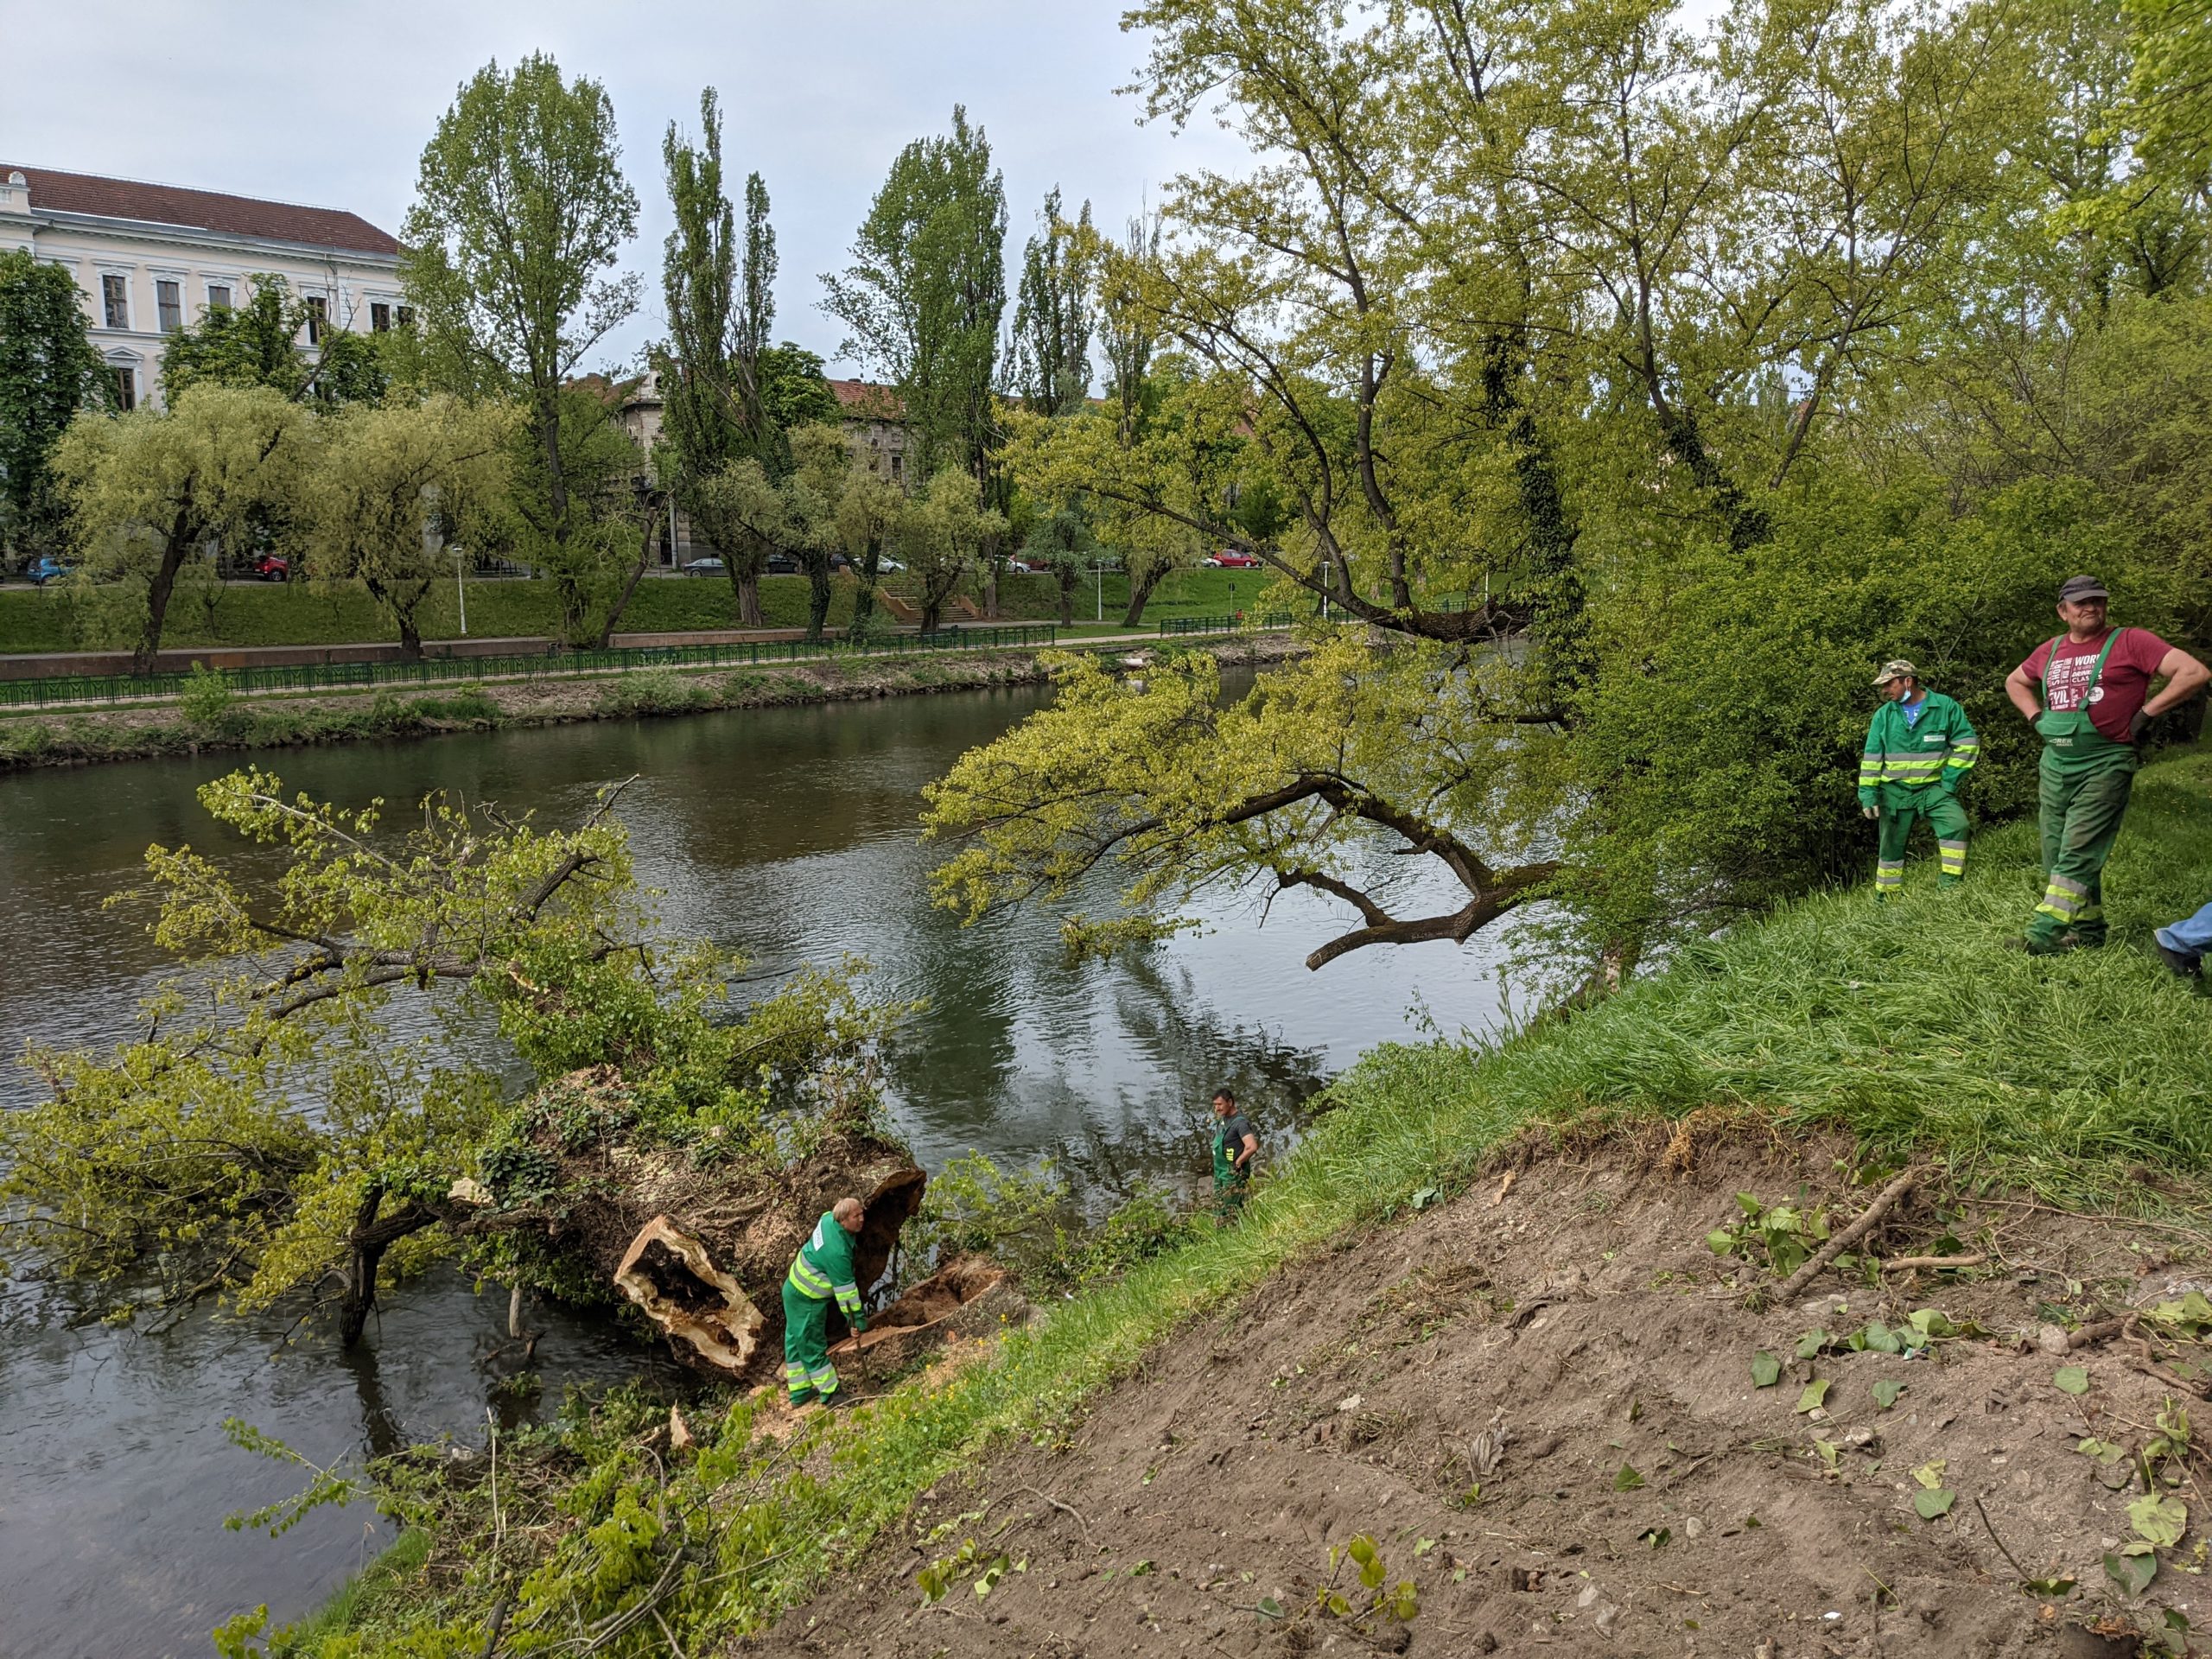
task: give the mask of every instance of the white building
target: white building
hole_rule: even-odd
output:
[[[0,164],[0,252],[22,249],[72,271],[84,296],[93,342],[112,367],[123,407],[161,401],[160,370],[165,336],[197,323],[208,309],[244,303],[254,275],[281,275],[315,313],[302,344],[312,349],[325,327],[379,331],[404,320],[397,239],[353,213],[168,186]]]

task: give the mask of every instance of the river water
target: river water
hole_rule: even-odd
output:
[[[433,788],[572,821],[602,783],[637,775],[621,799],[643,880],[664,892],[668,920],[745,950],[764,972],[865,956],[882,995],[931,1003],[893,1042],[886,1063],[896,1122],[926,1168],[974,1148],[1014,1163],[1052,1155],[1094,1210],[1138,1179],[1203,1181],[1207,1097],[1228,1081],[1278,1143],[1305,1100],[1365,1047],[1435,1026],[1487,1030],[1498,1009],[1482,945],[1364,951],[1309,975],[1302,957],[1344,925],[1344,913],[1312,893],[1209,901],[1204,932],[1113,963],[1069,963],[1052,911],[1031,909],[965,928],[927,903],[925,875],[938,854],[916,841],[920,788],[1037,705],[1042,694],[1021,690],[560,728],[261,756],[287,785],[344,803],[410,802]],[[194,1317],[163,1336],[73,1328],[45,1313],[28,1285],[0,1283],[0,1659],[205,1654],[213,1624],[265,1600],[280,1620],[303,1614],[379,1545],[367,1506],[319,1511],[280,1539],[222,1528],[223,1516],[296,1491],[301,1474],[232,1447],[220,1425],[235,1415],[326,1464],[410,1440],[480,1437],[488,1408],[510,1421],[585,1385],[632,1375],[658,1361],[602,1324],[537,1306],[536,1389],[519,1397],[499,1384],[505,1295],[446,1273],[389,1292],[384,1317],[353,1355],[312,1339],[271,1355],[285,1322]],[[136,916],[102,905],[137,880],[145,845],[182,842],[250,862],[200,812],[193,792],[235,756],[25,774],[0,781],[0,1044],[113,1041],[166,966]],[[0,1068],[0,1109],[35,1097],[33,1079]],[[1425,875],[1402,876],[1414,903]]]

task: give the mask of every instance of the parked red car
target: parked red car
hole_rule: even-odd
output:
[[[252,574],[266,581],[283,582],[289,578],[289,561],[285,556],[275,554],[264,554],[254,560],[250,567]]]
[[[1225,550],[1205,559],[1204,564],[1211,568],[1240,569],[1258,568],[1262,562],[1252,554],[1232,550]]]

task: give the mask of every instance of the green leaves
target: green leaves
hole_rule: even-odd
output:
[[[2068,1366],[2058,1369],[2052,1379],[2055,1387],[2063,1392],[2077,1396],[2087,1393],[2089,1387],[2089,1376],[2087,1369],[2082,1366]]]
[[[1878,1379],[1872,1386],[1872,1391],[1878,1410],[1887,1411],[1892,1408],[1907,1385],[1891,1379]]]
[[[1643,1489],[1646,1484],[1643,1477],[1630,1465],[1624,1464],[1618,1471],[1612,1482],[1612,1490],[1618,1492],[1626,1492]]]
[[[1804,1386],[1794,1409],[1796,1413],[1806,1414],[1821,1407],[1831,1385],[1830,1379],[1815,1379]]]
[[[2133,1501],[2126,1509],[2131,1526],[2139,1537],[2154,1548],[2171,1548],[2179,1543],[2186,1532],[2189,1520],[2187,1506],[2182,1499],[2171,1495],[2151,1493]]]
[[[1913,1495],[1913,1508],[1922,1519],[1931,1521],[1948,1512],[1955,1498],[1955,1492],[1941,1485],[1948,1459],[1937,1459],[1915,1468],[1911,1472],[1917,1489]]]
[[[1904,1343],[1879,1319],[1870,1322],[1851,1338],[1851,1345],[1856,1350],[1893,1355],[1903,1351]]]
[[[1755,1387],[1763,1389],[1773,1386],[1779,1381],[1782,1369],[1780,1361],[1772,1354],[1760,1350],[1752,1356],[1750,1364],[1750,1373]]]
[[[2140,1595],[2156,1578],[2158,1564],[2154,1555],[2147,1554],[2129,1554],[2107,1552],[2102,1557],[2102,1566],[2108,1578],[2123,1591],[2133,1595]]]
[[[1764,1265],[1778,1277],[1793,1273],[1828,1236],[1829,1229],[1824,1208],[1808,1212],[1789,1203],[1767,1207],[1752,1193],[1739,1191],[1735,1200],[1745,1220],[1738,1226],[1718,1228],[1706,1236],[1707,1248],[1718,1256],[1738,1252],[1755,1263]]]
[[[1803,1333],[1798,1340],[1794,1350],[1795,1357],[1802,1360],[1808,1360],[1817,1357],[1832,1340],[1830,1334],[1823,1328],[1816,1327]]]

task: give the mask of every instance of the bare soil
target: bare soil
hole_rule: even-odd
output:
[[[2145,1370],[2145,1344],[2126,1337],[2057,1357],[2036,1346],[2037,1328],[2202,1287],[2205,1243],[2190,1233],[1916,1188],[1868,1240],[1880,1258],[1974,1250],[1987,1260],[1969,1271],[1825,1272],[1796,1303],[1755,1311],[1745,1291],[1778,1279],[1708,1250],[1706,1233],[1738,1219],[1735,1193],[1828,1203],[1840,1226],[1875,1190],[1846,1185],[1843,1147],[1678,1132],[1667,1140],[1529,1157],[1465,1199],[1287,1268],[1238,1310],[1185,1332],[1049,1444],[1018,1446],[928,1493],[906,1529],[881,1541],[845,1577],[744,1650],[781,1655],[1065,1659],[1122,1654],[1586,1654],[1781,1659],[1815,1656],[2124,1655],[2170,1606],[2212,1633],[2200,1544],[2202,1452],[2166,1463],[2192,1529],[2141,1597],[2113,1585],[2101,1559],[2132,1539],[2130,1467],[2165,1401],[2178,1400],[2212,1433],[2212,1409]],[[1988,1333],[1935,1342],[1912,1358],[1873,1351],[1791,1357],[1808,1329],[1845,1333],[1931,1308]],[[1419,1606],[1403,1620],[1329,1555],[1359,1534],[1376,1541],[1386,1593],[1409,1579]],[[1955,1500],[1932,1521],[1915,1512],[1924,1468]],[[932,1605],[916,1586],[931,1563],[949,1563],[950,1589]],[[1750,1364],[1762,1350],[1783,1362],[1779,1382],[1755,1388]],[[2131,1450],[2110,1467],[2075,1449],[2088,1436]],[[2059,1367],[2082,1364],[2091,1387],[2077,1398],[2053,1383]],[[1002,1554],[1007,1564],[987,1597],[975,1593],[977,1571]],[[1831,1384],[1821,1407],[1798,1409],[1814,1376]],[[1875,1382],[1904,1384],[1892,1409],[1878,1409]],[[2079,1587],[2028,1592],[2024,1580],[2063,1577]],[[1320,1605],[1329,1586],[1349,1603],[1348,1617]]]

